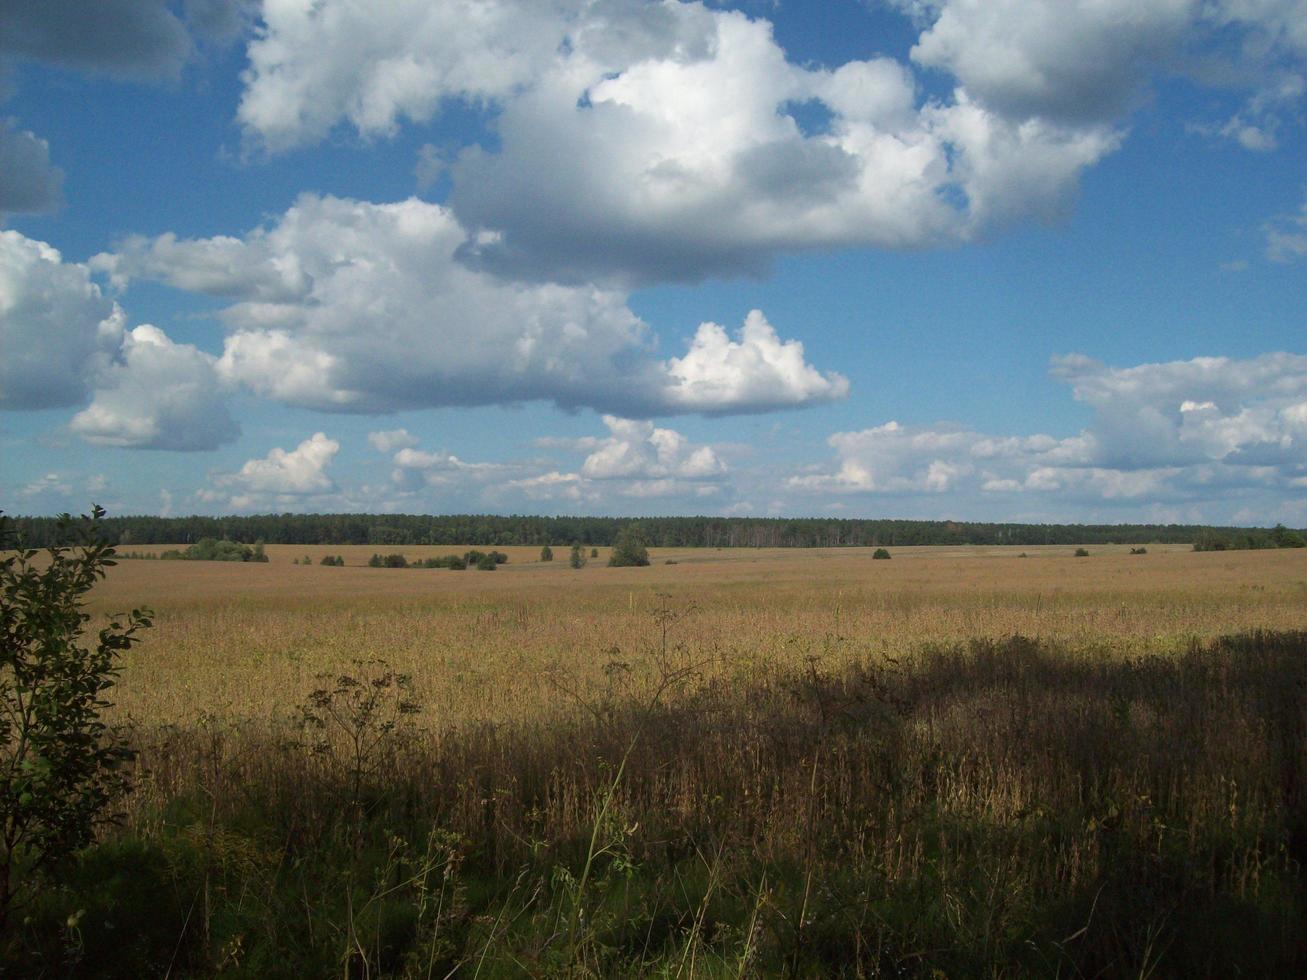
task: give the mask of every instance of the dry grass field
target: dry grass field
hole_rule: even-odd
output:
[[[92,614],[150,605],[156,625],[124,659],[110,714],[139,754],[122,821],[37,901],[22,940],[4,954],[22,975],[353,977],[729,976],[1168,977],[1287,976],[1307,970],[1307,551],[1206,552],[1157,545],[1136,556],[1126,548],[901,548],[880,562],[867,550],[652,550],[650,568],[606,568],[606,552],[579,570],[519,547],[495,571],[367,568],[372,547],[268,547],[268,564],[123,560],[92,593]],[[409,561],[465,549],[404,548]],[[317,564],[325,554],[345,556],[344,568]]]
[[[1156,546],[1136,557],[1124,546],[1094,546],[1088,558],[1074,558],[1072,547],[896,548],[891,561],[871,561],[869,549],[654,549],[649,568],[607,569],[605,548],[581,570],[570,569],[561,546],[552,562],[540,563],[538,548],[506,548],[510,561],[493,572],[366,568],[375,546],[303,547],[272,545],[268,564],[123,561],[96,591],[94,609],[111,611],[143,604],[156,610],[156,627],[130,656],[116,698],[120,711],[142,721],[185,723],[199,702],[216,714],[269,719],[287,711],[314,687],[316,674],[344,669],[352,659],[381,658],[414,678],[418,691],[441,722],[504,721],[553,713],[563,707],[548,676],[562,671],[584,688],[603,686],[613,647],[629,660],[658,633],[654,614],[664,607],[679,617],[672,636],[712,675],[794,668],[816,653],[832,668],[881,652],[900,657],[925,645],[1022,635],[1105,657],[1180,650],[1192,640],[1257,629],[1307,630],[1307,551],[1194,553],[1185,546]],[[403,551],[410,561],[466,549],[411,547]],[[345,568],[317,565],[326,554],[342,554]],[[166,544],[133,549],[162,552]],[[307,555],[314,565],[292,565]]]

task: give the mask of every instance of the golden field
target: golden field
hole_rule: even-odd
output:
[[[365,567],[372,553],[402,551],[410,561],[467,550],[460,547],[268,546],[268,564],[122,560],[95,591],[92,611],[108,612],[145,604],[156,611],[155,627],[128,657],[115,697],[118,712],[140,721],[179,723],[192,721],[198,704],[216,715],[274,720],[316,687],[316,675],[343,670],[355,659],[380,658],[413,677],[419,695],[442,726],[550,715],[561,709],[556,678],[582,690],[606,685],[605,664],[637,658],[660,634],[655,615],[663,607],[675,615],[671,638],[710,675],[736,676],[802,666],[805,657],[819,655],[828,668],[881,653],[899,657],[926,645],[1023,635],[1106,657],[1176,651],[1192,640],[1256,629],[1307,629],[1307,551],[1192,552],[1187,546],[1152,545],[1145,556],[1131,556],[1127,546],[1091,546],[1088,558],[1074,558],[1072,547],[898,548],[890,561],[871,561],[871,549],[654,549],[649,568],[607,568],[607,548],[580,570],[568,567],[566,546],[555,547],[553,562],[540,563],[538,547],[505,547],[510,562],[490,572]],[[344,556],[345,568],[315,564],[327,554]],[[142,545],[131,550],[159,552],[169,545]]]
[[[1195,552],[1184,546],[1093,546],[1080,558],[1073,547],[894,548],[891,561],[872,560],[871,549],[788,550],[653,549],[649,568],[606,568],[607,551],[575,571],[563,546],[544,564],[537,548],[503,548],[510,560],[493,571],[367,568],[368,557],[400,548],[268,546],[269,563],[122,560],[90,596],[93,617],[148,605],[156,622],[124,656],[110,714],[137,757],[119,823],[40,895],[29,923],[2,954],[19,975],[49,975],[49,963],[104,964],[112,976],[379,977],[1204,977],[1305,975],[1307,953],[1307,550]],[[402,548],[409,562],[466,548]],[[326,554],[344,556],[344,568],[316,564]]]

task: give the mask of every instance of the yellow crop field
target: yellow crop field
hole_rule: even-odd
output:
[[[654,549],[648,568],[607,568],[607,548],[580,570],[571,569],[561,547],[552,562],[541,563],[538,548],[508,547],[509,561],[494,572],[368,568],[365,562],[383,546],[268,546],[269,563],[122,561],[95,593],[94,608],[104,612],[145,604],[156,611],[156,627],[128,657],[116,697],[118,712],[143,721],[185,723],[199,702],[218,714],[267,719],[283,714],[314,687],[317,674],[342,670],[355,658],[381,658],[410,675],[442,723],[517,720],[561,709],[547,675],[562,671],[583,687],[602,686],[613,648],[629,658],[653,640],[660,608],[678,616],[672,637],[713,672],[765,671],[801,666],[806,655],[821,654],[830,668],[878,652],[900,657],[924,645],[1019,634],[1106,656],[1176,651],[1192,640],[1254,629],[1307,629],[1307,554],[1297,550],[1197,553],[1184,546],[1154,546],[1138,557],[1125,546],[1094,546],[1088,558],[1075,558],[1071,547],[902,548],[888,561],[871,561],[871,549]],[[467,550],[460,547],[409,547],[402,551],[410,561]],[[344,568],[316,564],[327,554],[344,556]],[[145,545],[133,550],[160,552],[168,545]]]
[[[543,563],[538,548],[510,547],[495,570],[368,567],[376,548],[268,546],[268,563],[122,559],[92,591],[87,608],[97,626],[118,610],[151,606],[155,623],[122,658],[106,715],[136,755],[120,817],[34,905],[15,950],[34,970],[60,956],[112,957],[142,976],[455,977],[1288,976],[1307,966],[1307,550],[1196,552],[1184,546],[1114,547],[896,548],[887,562],[866,549],[653,549],[650,567],[607,568],[606,551],[573,570],[562,547]],[[409,563],[467,549],[404,547]]]

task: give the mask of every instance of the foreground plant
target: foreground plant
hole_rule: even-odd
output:
[[[74,542],[71,547],[53,546],[48,549],[48,563],[37,564],[35,550],[18,550],[0,559],[0,849],[0,928],[35,876],[90,842],[114,798],[128,786],[124,766],[133,753],[100,716],[110,703],[104,696],[117,680],[119,655],[140,640],[136,633],[151,626],[151,612],[143,609],[112,616],[92,647],[81,645],[90,617],[83,609],[83,598],[113,564],[114,549],[100,538],[102,507],[76,521],[66,514],[61,517],[61,540]],[[14,546],[7,518],[0,514],[0,550]]]

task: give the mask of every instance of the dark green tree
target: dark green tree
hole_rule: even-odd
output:
[[[547,543],[541,549],[539,561],[544,562],[551,562],[553,559],[553,553],[551,548]]]
[[[573,543],[569,558],[569,563],[572,569],[579,569],[585,566],[587,560],[579,543]]]
[[[647,547],[647,540],[641,528],[634,524],[628,524],[619,531],[613,545],[608,563],[610,567],[645,566],[650,564]]]
[[[38,875],[88,844],[114,798],[128,787],[124,766],[133,755],[120,736],[101,719],[102,710],[111,704],[104,696],[119,676],[118,655],[139,641],[138,632],[152,625],[149,609],[111,616],[93,644],[82,645],[90,615],[84,612],[84,598],[113,562],[114,549],[102,539],[102,507],[77,520],[61,515],[61,540],[74,542],[70,547],[50,546],[47,560],[36,561],[36,550],[9,551],[0,561],[0,782],[0,929],[15,901]],[[0,551],[15,546],[7,518],[0,514]]]

